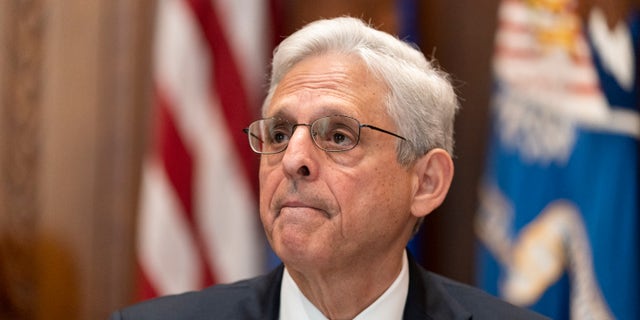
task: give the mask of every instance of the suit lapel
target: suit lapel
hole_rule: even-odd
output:
[[[258,292],[255,297],[258,299],[257,304],[261,311],[262,319],[277,320],[279,319],[280,300],[280,295],[284,266],[281,265],[275,269],[264,277],[263,276],[258,284]]]
[[[448,294],[437,280],[428,272],[419,265],[412,256],[408,252],[409,266],[409,290],[404,311],[403,319],[407,320],[422,319],[470,319],[471,315],[454,299]]]

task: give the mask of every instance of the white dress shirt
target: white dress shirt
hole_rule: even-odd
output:
[[[377,320],[402,319],[405,304],[409,285],[408,262],[407,254],[404,252],[401,272],[390,286],[380,297],[354,318],[354,320]],[[285,267],[282,283],[280,297],[280,320],[299,320],[303,319],[312,320],[328,320],[302,293],[297,285]]]

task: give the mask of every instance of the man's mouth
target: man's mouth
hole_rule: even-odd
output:
[[[298,213],[301,214],[313,212],[317,212],[321,213],[328,218],[330,218],[330,215],[327,210],[323,209],[322,207],[318,205],[296,200],[288,200],[290,201],[285,201],[280,205],[276,206],[277,210],[275,211],[277,216],[281,215],[283,211],[288,212],[294,214]]]

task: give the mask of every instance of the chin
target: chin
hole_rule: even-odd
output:
[[[305,266],[314,268],[329,260],[327,254],[321,250],[316,250],[319,248],[314,248],[310,243],[303,241],[293,241],[292,239],[288,239],[288,241],[283,241],[273,246],[274,251],[286,265],[297,269],[300,268],[305,268]]]

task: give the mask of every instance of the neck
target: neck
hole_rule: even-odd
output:
[[[315,270],[311,273],[286,266],[289,273],[307,299],[312,303],[329,319],[352,319],[369,306],[384,293],[398,276],[402,267],[404,250],[399,253],[376,262],[354,262],[343,268],[338,267],[328,270]]]

